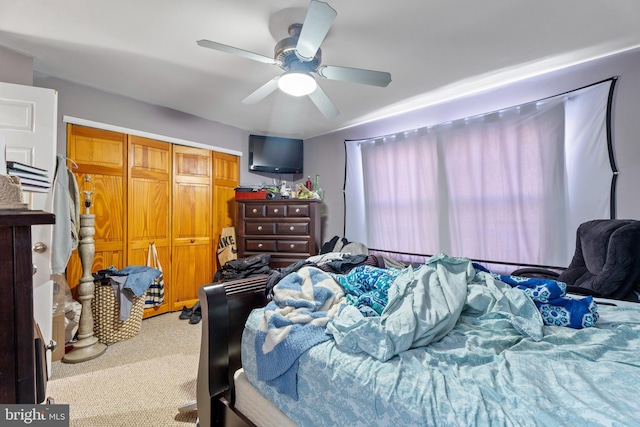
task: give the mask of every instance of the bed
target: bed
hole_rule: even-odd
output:
[[[503,283],[501,276],[482,271],[467,259],[439,256],[420,266],[396,271],[385,310],[379,318],[363,316],[357,304],[347,304],[327,278],[311,268],[300,269],[301,283],[308,279],[327,287],[331,304],[320,300],[318,307],[327,309],[314,318],[319,329],[331,330],[324,335],[304,336],[290,348],[300,348],[300,355],[271,351],[273,361],[265,361],[261,349],[279,347],[269,337],[268,307],[265,295],[268,275],[224,283],[202,286],[198,292],[204,313],[197,397],[199,426],[223,426],[229,409],[255,426],[462,426],[637,425],[640,403],[636,396],[640,382],[640,307],[634,303],[601,299],[590,303],[581,316],[583,324],[571,327],[559,317],[552,327],[554,313],[533,302],[523,289]],[[339,303],[344,308],[324,316]],[[569,295],[568,299],[583,300]]]

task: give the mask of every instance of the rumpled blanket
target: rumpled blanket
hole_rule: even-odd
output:
[[[485,272],[505,283],[524,292],[533,300],[540,312],[545,325],[570,327],[576,329],[595,326],[599,316],[597,309],[597,305],[590,295],[580,299],[566,297],[566,283],[552,279],[532,278],[508,275],[503,275],[491,272],[482,266],[474,263],[475,270]]]
[[[385,361],[406,350],[427,345],[439,340],[452,330],[462,315],[479,324],[486,324],[492,328],[512,327],[522,334],[538,340],[543,337],[543,326],[540,314],[531,300],[524,293],[494,279],[488,274],[478,275],[469,259],[453,257],[441,254],[430,258],[416,269],[409,267],[401,271],[388,290],[389,301],[379,317],[366,317],[355,307],[347,305],[333,322],[327,325],[327,332],[333,335],[337,345],[341,350],[352,353],[364,352],[381,361]]]
[[[340,306],[345,300],[344,291],[331,275],[315,267],[304,267],[299,270],[284,277],[273,289],[273,300],[265,307],[264,316],[254,341],[255,345],[258,378],[275,387],[280,392],[297,400],[297,383],[296,379],[298,360],[301,354],[318,343],[328,340],[332,336],[325,334],[325,327],[337,314]]]
[[[522,335],[539,342],[544,336],[543,320],[538,309],[531,299],[520,289],[514,288],[496,278],[489,273],[477,271],[475,277],[469,285],[467,291],[467,297],[463,311],[460,316],[460,320],[497,333],[507,328],[512,328]]]
[[[350,353],[365,352],[379,360],[384,361],[409,348],[423,346],[442,338],[454,327],[463,308],[466,298],[468,284],[474,276],[475,272],[468,259],[450,257],[442,255],[432,257],[416,269],[409,267],[401,271],[388,289],[388,303],[379,317],[366,317],[353,306],[347,306],[341,310],[340,314],[327,328],[327,332],[332,334],[339,348]]]
[[[300,355],[315,345],[333,337],[339,350],[351,353],[366,353],[381,361],[386,361],[406,350],[424,346],[442,339],[460,322],[472,324],[496,333],[510,327],[522,335],[538,342],[544,337],[544,324],[573,325],[571,320],[550,323],[548,309],[555,312],[570,306],[567,310],[584,311],[584,316],[580,317],[583,326],[589,323],[587,319],[597,319],[597,311],[592,310],[590,298],[575,300],[565,297],[562,282],[542,283],[537,279],[531,281],[494,274],[464,258],[438,254],[416,268],[410,267],[400,270],[361,266],[346,275],[329,274],[317,268],[305,266],[283,278],[274,288],[274,299],[265,307],[263,319],[255,337],[257,378],[275,387],[278,391],[297,400],[297,366]]]

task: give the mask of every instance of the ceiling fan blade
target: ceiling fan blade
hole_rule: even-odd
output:
[[[262,86],[248,96],[242,100],[242,103],[249,105],[257,103],[265,98],[270,94],[275,91],[278,87],[278,83],[279,75],[270,80]]]
[[[311,0],[298,40],[296,47],[296,51],[299,57],[305,61],[309,61],[313,59],[325,38],[338,13],[333,9],[327,3],[315,0]]]
[[[199,46],[237,55],[250,59],[268,64],[276,64],[276,61],[272,58],[241,49],[208,40],[202,40],[196,41]]]
[[[312,101],[321,112],[326,118],[333,118],[339,115],[339,111],[323,90],[318,85],[314,91],[308,95]]]
[[[318,75],[327,79],[359,83],[382,87],[386,87],[391,81],[391,74],[387,72],[383,72],[370,70],[336,66],[320,66],[316,71]]]

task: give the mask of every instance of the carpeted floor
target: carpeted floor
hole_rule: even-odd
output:
[[[143,426],[166,427],[179,426],[186,427],[195,425],[198,411],[178,412],[179,407],[196,399],[196,382],[200,344],[201,323],[194,325],[178,318],[179,312],[161,315],[143,320],[140,332],[135,337],[110,345],[102,356],[82,363],[72,364],[57,361],[52,364],[52,376],[47,386],[47,396],[53,399],[56,404],[70,404],[71,427],[94,427]]]

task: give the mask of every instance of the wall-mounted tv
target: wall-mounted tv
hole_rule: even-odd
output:
[[[249,170],[259,172],[299,174],[303,173],[303,140],[269,136],[249,135]]]

